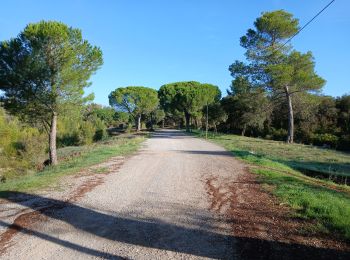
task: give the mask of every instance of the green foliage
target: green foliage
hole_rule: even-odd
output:
[[[45,153],[47,146],[45,141],[46,136],[37,129],[21,123],[19,121],[16,117],[8,115],[3,108],[0,107],[0,178],[9,179],[15,176],[27,174],[29,172],[36,169],[40,169],[46,158]]]
[[[350,133],[350,95],[343,95],[343,96],[336,99],[336,107],[338,110],[338,125],[341,129],[343,134],[347,134],[348,136]]]
[[[283,10],[276,10],[278,11],[267,12],[263,13],[261,17],[257,18],[254,24],[255,29],[248,29],[246,35],[242,36],[240,40],[241,46],[247,50],[246,55],[247,59],[259,63],[270,63],[279,59],[281,55],[289,50],[289,46],[282,47],[287,39],[296,33],[299,29],[298,20],[293,17],[293,15]]]
[[[15,38],[0,43],[0,90],[4,91],[3,99],[6,109],[32,124],[39,124],[54,136],[49,140],[56,140],[55,131],[56,117],[70,106],[80,106],[92,96],[84,97],[84,88],[89,86],[89,78],[102,64],[102,53],[100,49],[91,45],[83,38],[80,30],[69,27],[63,23],[52,21],[43,21],[27,25],[23,31]],[[55,157],[56,152],[55,141],[50,143],[50,157],[52,164],[57,161]]]
[[[269,134],[265,137],[267,139],[271,139],[279,141],[282,141],[286,139],[287,134],[287,130],[281,128],[279,129],[272,128],[269,130]]]
[[[158,109],[154,111],[154,122],[157,124],[163,120],[164,120],[165,116],[165,114],[164,110],[160,109]]]
[[[153,126],[156,124],[160,123],[165,118],[165,114],[164,110],[157,108],[157,109],[153,111],[147,116],[146,121],[147,119],[146,124],[147,128],[153,130]]]
[[[140,121],[142,115],[146,115],[152,112],[158,107],[159,103],[158,95],[156,90],[150,88],[144,87],[140,87],[130,86],[123,88],[118,88],[110,93],[109,98],[109,102],[111,106],[116,108],[117,112],[126,112],[136,121],[137,121],[136,125],[137,131],[141,129]]]
[[[116,122],[115,120],[116,118],[116,111],[111,107],[106,107],[96,104],[88,104],[85,110],[84,116],[85,118],[90,117],[95,117],[99,119],[104,122],[105,126],[110,127],[108,126],[112,126],[117,123]]]
[[[51,21],[41,21],[41,22],[27,25],[23,32],[20,33],[18,37],[10,40],[1,42],[0,47],[0,59],[2,62],[0,68],[0,87],[5,93],[5,104],[10,111],[19,114],[24,115],[26,119],[31,121],[35,118],[40,122],[45,119],[49,118],[53,111],[59,112],[59,108],[67,103],[72,103],[77,104],[83,101],[83,89],[89,85],[88,81],[91,74],[95,72],[102,63],[102,54],[99,48],[91,46],[87,41],[83,39],[80,30],[69,27],[63,23]]]
[[[337,146],[340,138],[334,135],[330,134],[325,133],[327,134],[313,134],[311,138],[311,140],[312,144],[322,146],[326,146],[334,148],[338,147]]]
[[[247,129],[249,130],[253,129],[262,130],[265,122],[270,115],[271,114],[271,110],[269,106],[269,101],[265,93],[258,87],[249,81],[249,76],[243,76],[244,72],[240,71],[241,76],[236,77],[232,82],[231,89],[229,92],[229,96],[222,99],[222,105],[228,116],[229,123],[236,128],[240,130],[242,135],[244,135]],[[230,67],[237,72],[241,69],[239,68]]]
[[[350,212],[350,195],[317,185],[308,183],[297,177],[288,175],[271,170],[260,169],[253,171],[262,176],[262,182],[271,185],[275,188],[273,192],[282,201],[287,203],[296,210],[297,216],[318,221],[323,226],[322,230],[325,230],[330,233],[337,233],[348,240],[350,240],[350,219],[344,216],[349,216]]]
[[[311,51],[305,54],[296,51],[292,51],[289,55],[285,55],[277,64],[269,64],[265,69],[270,78],[269,87],[271,87],[271,90],[275,92],[275,95],[281,95],[278,91],[285,91],[285,86],[289,86],[289,93],[312,91],[318,90],[324,85],[325,81],[316,74],[314,70],[315,65]]]
[[[314,69],[315,65],[311,51],[305,54],[295,51],[291,51],[291,46],[285,43],[287,39],[296,33],[299,29],[298,20],[293,17],[293,15],[283,10],[276,11],[263,13],[261,17],[257,18],[254,24],[254,28],[248,30],[246,34],[240,40],[241,46],[246,49],[246,56],[248,64],[238,61],[236,61],[228,68],[234,78],[233,85],[237,85],[235,91],[228,92],[235,95],[241,91],[250,87],[260,88],[266,92],[266,96],[270,97],[269,101],[273,103],[277,103],[283,100],[286,105],[287,112],[284,116],[289,119],[286,126],[288,133],[287,142],[294,142],[294,99],[291,98],[297,93],[307,93],[311,91],[318,91],[324,85],[325,81],[315,73]],[[254,128],[261,128],[264,117],[258,117],[256,111],[252,111],[251,115],[248,112],[246,120],[255,124]],[[246,99],[248,100],[240,102],[249,105],[253,99]],[[266,111],[264,107],[261,111]],[[263,102],[262,106],[266,105]],[[262,119],[257,121],[255,119]]]
[[[179,82],[167,84],[160,87],[159,92],[159,97],[161,106],[165,112],[172,114],[183,113],[185,117],[186,123],[186,128],[189,132],[190,121],[191,117],[198,116],[204,106],[211,103],[219,101],[221,93],[218,87],[210,84],[202,84],[198,82],[192,81],[187,82]]]
[[[294,209],[298,217],[310,219],[317,221],[319,230],[334,233],[334,232],[348,240],[350,239],[350,219],[346,217],[350,214],[350,187],[343,185],[339,185],[329,181],[311,178],[302,174],[299,170],[309,170],[327,173],[333,175],[341,175],[350,177],[350,166],[349,168],[350,155],[331,150],[296,144],[288,145],[283,142],[270,141],[261,139],[244,137],[233,135],[215,135],[211,140],[221,145],[231,152],[237,157],[253,166],[251,171],[261,176],[261,182],[272,186],[273,192],[282,202],[286,203]]]
[[[105,109],[98,105],[94,104],[92,105],[88,105],[82,109],[77,110],[73,110],[66,114],[60,117],[58,121],[58,128],[57,143],[58,147],[70,146],[87,145],[100,140],[106,139],[108,136],[106,129],[107,127],[105,121],[100,118],[98,112]]]
[[[48,167],[43,171],[34,173],[7,181],[4,183],[0,183],[0,197],[6,196],[5,191],[22,191],[20,192],[37,190],[40,188],[55,187],[59,184],[58,180],[67,175],[78,174],[80,170],[85,168],[102,162],[114,156],[122,156],[127,155],[137,150],[144,139],[143,137],[128,138],[116,137],[103,142],[90,146],[69,147],[58,149],[58,153],[60,157],[69,158],[65,160],[57,166],[53,167]],[[78,156],[71,156],[72,153],[80,155]]]
[[[226,122],[227,118],[228,118],[227,114],[219,102],[218,102],[216,103],[215,103],[208,105],[208,120],[209,126],[214,128],[215,132],[217,132],[217,126],[221,123]],[[203,114],[207,113],[206,112],[206,108],[204,106],[203,110]]]
[[[239,152],[242,157],[247,156],[250,158],[256,158],[253,160],[263,160],[276,163],[280,166],[288,167],[289,170],[294,169],[307,173],[314,173],[324,177],[335,176],[346,176],[350,177],[350,167],[349,163],[350,159],[350,154],[328,149],[323,149],[316,146],[297,144],[289,145],[284,142],[267,140],[259,138],[242,137],[242,136],[222,134],[217,136],[212,140],[222,145],[227,149],[232,151],[235,153]],[[285,167],[284,170],[288,170]]]
[[[78,134],[78,145],[88,145],[93,143],[94,138],[96,130],[92,122],[88,121],[83,121],[80,126]]]

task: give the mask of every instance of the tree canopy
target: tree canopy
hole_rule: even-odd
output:
[[[283,10],[279,10],[271,12],[266,12],[254,22],[254,28],[247,31],[246,35],[242,36],[240,40],[240,45],[246,49],[246,56],[248,64],[236,60],[229,68],[232,76],[236,79],[243,79],[248,83],[265,90],[272,97],[271,101],[282,100],[283,98],[288,108],[288,133],[287,142],[292,143],[294,140],[294,117],[292,96],[296,93],[301,92],[317,91],[323,86],[324,80],[317,75],[314,69],[314,61],[311,52],[303,54],[292,49],[291,45],[286,43],[287,39],[297,33],[299,29],[298,19],[294,19],[293,15]]]
[[[128,86],[130,87],[118,88],[111,92],[109,96],[109,102],[111,106],[116,108],[117,111],[127,112],[132,116],[135,121],[136,125],[136,130],[139,131],[141,130],[141,117],[152,112],[158,107],[159,103],[158,95],[156,90],[150,88],[139,86]]]
[[[202,84],[198,82],[194,81],[189,81],[185,82],[177,82],[164,85],[160,87],[159,92],[160,103],[163,109],[167,112],[176,114],[178,112],[183,113],[185,117],[186,126],[186,130],[189,131],[190,127],[190,118],[197,113],[201,112],[203,106],[219,101],[221,96],[221,93],[218,87],[210,84]]]

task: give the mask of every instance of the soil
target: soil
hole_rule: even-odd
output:
[[[238,176],[235,181],[220,183],[217,177],[211,177],[206,180],[207,190],[208,194],[211,198],[211,207],[213,210],[220,211],[224,204],[230,204],[226,212],[230,220],[234,236],[236,240],[237,256],[241,259],[346,259],[350,259],[350,244],[331,234],[323,234],[312,230],[313,222],[297,218],[292,210],[278,201],[269,191],[263,188],[257,176],[252,174],[246,169],[245,173]]]

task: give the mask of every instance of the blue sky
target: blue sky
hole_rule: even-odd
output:
[[[177,81],[194,80],[218,85],[224,94],[232,81],[227,68],[235,59],[243,59],[244,50],[239,46],[239,38],[253,25],[253,21],[264,11],[283,9],[293,13],[302,26],[327,4],[330,0],[208,0],[130,0],[118,1],[108,0],[27,1],[12,1],[1,2],[0,31],[0,41],[16,36],[28,23],[44,20],[57,20],[81,29],[85,38],[102,49],[104,56],[104,64],[92,79],[93,84],[87,92],[95,92],[95,102],[108,105],[108,94],[117,87],[128,86],[145,86],[157,89],[163,84]],[[315,56],[317,73],[327,80],[323,93],[328,95],[337,96],[350,92],[350,52],[349,48],[350,36],[350,0],[336,0],[328,9],[294,39],[292,43],[298,51],[306,51],[311,50]]]

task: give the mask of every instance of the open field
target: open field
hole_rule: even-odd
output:
[[[326,150],[315,147],[295,144],[289,145],[280,142],[244,137],[233,135],[214,135],[210,134],[209,139],[221,145],[231,152],[237,157],[248,163],[249,163],[251,172],[258,174],[261,181],[264,187],[278,197],[282,203],[286,203],[295,210],[295,216],[316,221],[315,230],[330,233],[335,233],[344,238],[350,241],[350,219],[344,216],[350,216],[350,188],[344,185],[340,185],[327,180],[322,180],[306,176],[296,169],[303,167],[306,169],[311,168],[326,172],[326,168],[338,170],[333,173],[340,172],[345,176],[350,174],[350,155],[331,150]],[[197,132],[196,135],[203,137],[201,133]]]
[[[58,155],[62,162],[58,166],[45,168],[44,170],[39,172],[12,179],[0,184],[0,191],[29,191],[54,185],[57,183],[57,179],[66,175],[73,174],[86,167],[100,163],[112,157],[116,156],[127,155],[137,150],[144,139],[142,136],[131,136],[127,137],[115,137],[111,138],[106,141],[97,143],[93,145],[87,146],[66,147],[58,150]],[[2,196],[7,193],[1,193]]]

